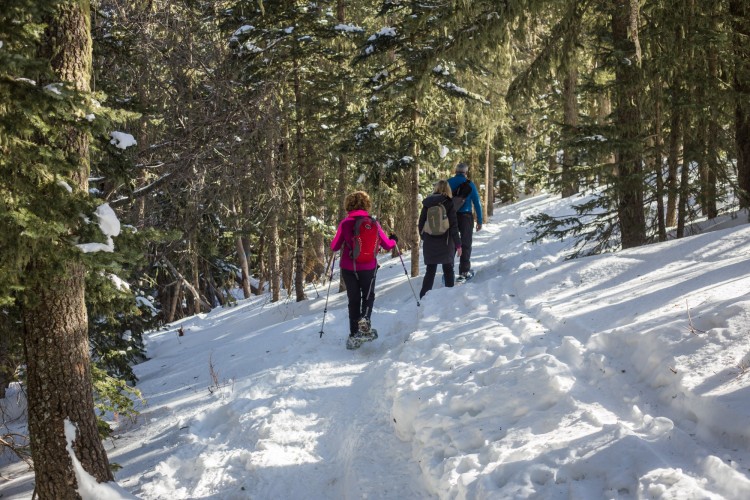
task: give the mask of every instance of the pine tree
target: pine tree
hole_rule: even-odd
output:
[[[20,305],[26,366],[29,430],[36,477],[36,493],[41,498],[78,498],[71,456],[67,450],[65,427],[69,422],[76,430],[73,448],[84,469],[100,481],[112,480],[107,458],[99,436],[94,409],[88,338],[88,324],[85,300],[85,265],[74,243],[91,231],[81,225],[80,213],[90,213],[93,203],[88,194],[90,135],[85,118],[93,107],[90,91],[91,65],[90,13],[88,2],[62,2],[44,13],[23,2],[15,2],[4,9],[2,26],[23,26],[1,36],[14,63],[3,67],[2,86],[3,103],[1,123],[7,139],[3,146],[0,224],[4,234],[11,238],[3,248],[4,261],[2,289],[15,291],[4,301]],[[37,58],[35,49],[39,39],[41,48]],[[20,18],[29,23],[15,23]]]

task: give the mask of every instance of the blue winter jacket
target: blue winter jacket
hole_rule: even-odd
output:
[[[474,183],[470,181],[470,185],[472,190],[471,194],[467,198],[464,204],[458,209],[457,213],[471,213],[473,205],[477,215],[477,223],[481,225],[483,221],[482,209],[478,191]],[[468,179],[466,177],[464,173],[459,173],[447,180],[453,192]]]

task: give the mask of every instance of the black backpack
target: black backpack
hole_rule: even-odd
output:
[[[467,180],[459,185],[453,192],[453,204],[457,212],[461,207],[462,207],[466,200],[472,193],[471,181]]]

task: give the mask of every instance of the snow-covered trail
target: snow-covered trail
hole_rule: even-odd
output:
[[[505,213],[505,218],[475,236],[476,278],[459,290],[437,290],[425,298],[419,323],[391,376],[396,431],[413,444],[431,491],[440,492],[441,498],[638,498],[642,497],[743,498],[750,494],[747,468],[750,458],[743,444],[748,438],[747,416],[692,392],[682,381],[691,375],[672,355],[670,342],[685,343],[686,354],[696,348],[721,349],[713,339],[691,337],[682,301],[701,302],[706,291],[691,288],[691,278],[709,270],[712,253],[709,234],[703,241],[673,243],[686,249],[687,258],[665,269],[648,258],[651,248],[564,263],[553,251],[529,251],[526,232],[516,224],[533,200]],[[747,251],[739,244],[734,255],[712,255],[726,264],[713,279],[724,295],[740,301],[750,281],[733,279]],[[499,238],[507,243],[503,257],[482,250],[484,245]],[[734,313],[709,309],[720,327]],[[664,325],[665,309],[670,310],[672,321],[680,326]],[[629,276],[622,285],[616,277]],[[725,375],[730,385],[734,374]],[[736,239],[746,238],[747,230]]]
[[[346,307],[344,294],[331,293],[323,339],[318,337],[325,293],[304,303],[273,305],[247,300],[240,309],[215,313],[186,326],[185,349],[198,334],[195,356],[175,353],[175,360],[191,360],[187,366],[159,364],[152,383],[170,386],[169,372],[207,384],[207,346],[222,363],[216,370],[234,381],[210,396],[194,381],[184,389],[205,403],[186,405],[194,414],[178,416],[172,389],[162,409],[157,395],[146,412],[173,411],[175,424],[161,432],[147,431],[167,449],[131,490],[143,498],[514,498],[678,497],[688,491],[693,498],[738,498],[750,490],[750,481],[731,464],[750,463],[744,451],[724,446],[749,434],[740,429],[721,441],[713,428],[741,415],[709,415],[713,406],[692,392],[670,342],[713,344],[710,340],[685,337],[683,299],[699,303],[701,293],[691,294],[690,281],[711,252],[707,242],[685,243],[686,259],[665,270],[648,261],[651,248],[575,261],[561,261],[556,244],[530,248],[526,229],[516,223],[536,208],[533,198],[505,209],[497,221],[475,234],[475,280],[451,290],[437,284],[418,309],[399,259],[383,259],[373,320],[381,338],[353,352],[345,350]],[[716,283],[735,287],[737,297],[748,283],[731,283],[730,277],[742,256],[741,246],[737,256],[716,256],[728,264]],[[148,470],[141,461],[132,459],[118,477],[128,478],[128,470]],[[151,348],[158,358],[160,342],[174,342],[171,332],[153,339]],[[144,366],[141,385],[150,388],[149,369]],[[674,324],[658,323],[667,309]],[[416,291],[422,285],[420,276],[410,283]],[[712,311],[695,311],[698,319]],[[702,254],[690,257],[689,247]],[[623,285],[616,276],[630,277]]]
[[[373,320],[380,337],[356,351],[346,351],[347,320],[346,297],[332,288],[323,338],[319,337],[326,290],[308,290],[309,301],[270,303],[255,297],[148,335],[149,360],[135,367],[148,404],[135,424],[123,422],[117,441],[110,442],[110,459],[124,467],[116,475],[119,484],[143,499],[473,499],[528,498],[561,499],[639,498],[750,499],[750,378],[742,372],[750,365],[749,226],[722,229],[720,237],[710,234],[585,259],[563,260],[563,243],[551,242],[531,247],[521,220],[541,207],[565,215],[569,201],[542,196],[504,207],[476,234],[472,260],[478,275],[470,282],[449,290],[437,282],[418,308],[412,290],[420,290],[421,276],[408,282],[401,261],[382,255]]]
[[[261,299],[244,301],[242,305],[183,322],[185,337],[176,337],[174,324],[164,333],[150,336],[149,353],[154,359],[138,366],[139,386],[149,400],[143,411],[139,421],[159,420],[161,428],[141,424],[123,436],[118,447],[110,452],[112,459],[125,465],[118,474],[121,484],[143,499],[172,498],[434,498],[425,489],[418,466],[411,458],[411,444],[400,439],[393,431],[391,400],[385,388],[387,372],[400,351],[408,332],[403,329],[410,319],[399,311],[411,294],[406,281],[394,279],[393,261],[386,261],[379,284],[390,291],[387,299],[377,301],[380,339],[351,352],[344,347],[347,331],[345,294],[331,293],[323,338],[319,336],[326,290],[318,297],[311,291],[310,301],[304,303],[266,304]],[[164,453],[138,455],[138,442],[159,446]],[[187,400],[183,406],[176,394],[181,392]],[[412,302],[410,315],[416,318],[416,304]],[[152,471],[141,476],[142,469]]]

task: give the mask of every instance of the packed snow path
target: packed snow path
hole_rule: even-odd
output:
[[[418,307],[399,260],[382,258],[374,320],[381,338],[355,352],[345,351],[346,313],[344,294],[331,293],[324,337],[318,338],[325,290],[310,291],[311,301],[270,306],[256,299],[184,324],[187,332],[178,351],[173,330],[152,337],[153,374],[141,373],[144,388],[153,380],[170,388],[165,398],[175,419],[163,433],[142,429],[164,441],[165,452],[154,457],[153,467],[133,462],[137,469],[154,471],[138,479],[132,490],[146,499],[164,496],[262,498],[464,498],[741,497],[750,490],[747,474],[748,414],[733,412],[731,399],[740,393],[721,394],[721,374],[703,376],[695,354],[734,350],[742,356],[750,350],[750,342],[739,338],[748,312],[741,298],[750,285],[747,276],[737,279],[737,267],[746,264],[747,229],[737,232],[735,246],[725,244],[712,251],[710,235],[680,242],[682,259],[661,261],[652,247],[597,258],[563,261],[559,245],[528,246],[526,229],[516,224],[535,208],[533,200],[510,208],[475,236],[474,266],[479,272],[474,281],[453,289],[436,287]],[[232,379],[210,395],[206,392],[209,352],[220,379]],[[699,336],[688,331],[688,307],[705,330],[714,327],[714,335]],[[714,292],[708,292],[694,280],[711,270]],[[738,303],[733,314],[714,305],[711,293],[721,294],[720,305]],[[175,405],[174,391],[185,391],[187,415]],[[747,384],[724,369],[723,386]],[[151,395],[147,413],[159,410],[160,398]],[[171,372],[181,377],[182,388],[164,380]],[[712,260],[721,259],[722,265],[712,272]],[[170,356],[158,361],[162,347]],[[421,277],[411,282],[418,291]]]
[[[518,223],[539,209],[569,214],[568,201],[539,197],[497,210],[494,220],[475,236],[473,263],[478,275],[470,282],[448,290],[437,283],[418,308],[400,261],[382,256],[373,322],[381,337],[355,351],[346,351],[346,298],[332,287],[323,337],[319,338],[326,289],[308,290],[309,301],[272,304],[257,297],[149,335],[149,360],[136,368],[148,404],[135,424],[124,422],[109,457],[124,467],[117,474],[118,483],[141,498],[306,499],[696,498],[750,499],[750,369],[750,265],[750,228],[747,224],[677,241],[590,258],[566,261],[560,242],[529,246],[527,229]],[[420,276],[411,282],[416,291],[422,283]]]

